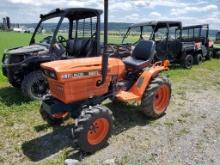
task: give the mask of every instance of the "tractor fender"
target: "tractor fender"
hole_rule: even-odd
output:
[[[153,78],[157,76],[160,72],[168,70],[168,67],[167,66],[159,65],[155,65],[150,68],[145,70],[144,71],[140,76],[133,86],[131,88],[129,91],[133,93],[138,96],[140,101],[143,95],[145,90],[149,84],[152,79]]]

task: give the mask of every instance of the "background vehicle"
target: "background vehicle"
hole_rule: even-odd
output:
[[[151,40],[156,42],[156,50],[155,61],[158,61],[167,59],[174,63],[180,63],[183,67],[187,68],[191,68],[193,64],[193,58],[195,54],[195,49],[194,42],[190,41],[186,41],[188,42],[182,40],[182,26],[181,22],[175,21],[152,21],[154,22],[150,22],[140,23],[134,24],[129,27],[122,41],[122,44],[135,45],[138,41],[143,40]]]
[[[71,116],[74,120],[75,124],[72,130],[74,140],[81,150],[88,152],[94,152],[106,145],[108,139],[111,134],[113,123],[113,116],[111,111],[105,106],[99,104],[104,100],[108,98],[118,100],[125,103],[136,102],[140,103],[140,111],[144,113],[147,116],[157,118],[164,114],[168,106],[171,94],[171,86],[167,78],[158,76],[160,72],[168,69],[169,61],[158,62],[152,65],[155,53],[155,41],[141,41],[137,42],[131,56],[123,59],[111,57],[113,56],[106,52],[107,47],[108,17],[108,1],[105,0],[104,46],[105,50],[102,57],[92,57],[77,59],[62,60],[41,64],[45,74],[47,76],[51,92],[51,96],[47,96],[43,101],[40,110],[43,119],[47,121],[50,124],[60,124],[67,116]]]
[[[210,51],[214,52],[213,53],[213,56],[216,58],[220,58],[220,32],[217,32],[215,41],[214,42],[211,48],[210,47]]]
[[[211,43],[211,41],[209,41],[209,26],[208,24],[205,24],[201,25],[196,25],[183,27],[182,34],[182,41],[187,42],[194,42],[195,46],[194,63],[196,64],[200,64],[204,58],[208,60],[210,60],[212,57],[212,51],[209,50]]]
[[[103,12],[101,10],[81,8],[72,8],[68,9],[57,9],[52,11],[47,14],[40,16],[40,20],[31,39],[29,46],[21,47],[10,49],[5,51],[2,61],[3,73],[8,79],[12,86],[22,89],[23,94],[31,99],[39,99],[48,92],[48,84],[42,73],[40,69],[40,64],[45,62],[63,59],[72,58],[87,57],[96,56],[100,54],[100,16]],[[43,31],[45,23],[56,22],[54,29],[52,31],[52,35],[37,35],[38,31]],[[63,32],[63,26],[68,26],[68,31]],[[44,39],[38,41],[39,36]]]

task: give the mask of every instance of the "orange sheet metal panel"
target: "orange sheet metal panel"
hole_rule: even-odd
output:
[[[101,79],[101,62],[102,62],[100,57],[94,57],[92,58],[76,59],[56,61],[42,64],[42,68],[45,69],[56,72],[57,80],[52,79],[48,78],[51,95],[67,104],[91,98],[95,96],[100,96],[105,94],[108,92],[110,83],[113,76],[118,76],[119,80],[123,79],[125,72],[125,67],[122,61],[118,59],[114,58],[109,58],[108,73],[105,84],[98,87],[96,82]],[[71,75],[71,78],[63,79],[65,73]]]
[[[67,104],[70,103],[83,100],[94,97],[95,96],[99,96],[104,94],[108,92],[108,88],[110,83],[110,77],[108,77],[105,84],[99,87],[96,86],[96,82],[101,79],[99,78],[101,77],[94,77],[92,78],[84,79],[72,81],[68,81],[61,83],[57,81],[51,80],[49,81],[50,91],[51,89],[51,94],[56,98]]]

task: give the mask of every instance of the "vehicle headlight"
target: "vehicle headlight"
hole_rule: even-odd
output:
[[[55,79],[56,77],[56,76],[55,72],[49,72],[49,75],[50,77]]]
[[[56,73],[53,71],[48,70],[44,70],[44,74],[48,77],[53,78],[51,79],[56,79],[57,77],[56,78]]]
[[[9,58],[8,55],[5,55],[3,63],[6,64],[10,63],[9,62]]]

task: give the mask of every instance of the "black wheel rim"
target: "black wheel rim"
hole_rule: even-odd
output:
[[[34,82],[33,83],[31,87],[31,92],[33,96],[37,98],[41,98],[48,93],[48,85],[47,81],[44,80],[44,79],[40,79]]]

